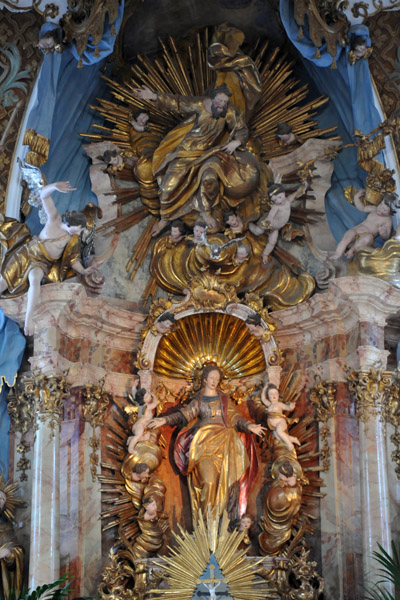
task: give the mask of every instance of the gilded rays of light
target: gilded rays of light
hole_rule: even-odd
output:
[[[155,373],[168,377],[182,379],[190,379],[196,370],[208,363],[215,363],[223,370],[225,377],[230,378],[246,377],[260,373],[265,370],[265,361],[260,342],[251,336],[246,326],[242,320],[232,316],[220,313],[201,313],[179,319],[173,331],[162,338],[158,347],[155,359],[154,368]]]
[[[225,512],[220,524],[209,514],[206,519],[200,517],[194,528],[193,535],[179,527],[179,535],[175,535],[173,546],[168,548],[169,552],[168,556],[163,557],[166,563],[163,570],[168,579],[169,589],[151,591],[154,595],[182,600],[191,600],[213,553],[217,561],[229,590],[230,595],[236,600],[258,600],[276,597],[257,576],[257,566],[259,561],[250,561],[246,559],[245,550],[237,550],[243,538],[243,533],[236,531],[232,533],[228,530],[229,520]]]

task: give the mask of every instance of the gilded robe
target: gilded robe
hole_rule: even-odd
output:
[[[217,396],[211,397],[196,396],[187,406],[183,407],[177,412],[165,417],[168,425],[189,424],[179,434],[175,443],[174,454],[175,461],[181,473],[187,475],[191,501],[193,519],[200,509],[205,515],[209,507],[214,513],[215,517],[219,517],[228,506],[235,504],[239,507],[235,516],[240,516],[246,511],[248,495],[257,473],[257,464],[254,443],[251,437],[246,433],[251,422],[246,420],[236,408],[227,395],[221,393]]]
[[[158,92],[157,109],[179,113],[189,118],[168,133],[154,153],[153,160],[153,172],[156,177],[161,176],[160,193],[160,214],[162,219],[171,220],[184,216],[193,210],[210,214],[223,196],[228,206],[235,207],[257,188],[259,181],[259,166],[256,157],[245,149],[248,136],[247,126],[235,108],[229,103],[225,117],[215,118],[205,110],[203,103],[204,98],[198,97],[176,96]],[[240,147],[232,156],[222,150],[222,145],[228,141],[228,131],[233,139],[242,142]]]
[[[40,267],[45,274],[44,282],[59,282],[76,273],[70,272],[70,268],[73,263],[81,258],[80,239],[78,235],[73,235],[68,242],[61,255],[57,258],[50,257],[45,248],[45,240],[41,240],[37,236],[32,237],[28,227],[14,219],[5,218],[0,228],[1,275],[7,283],[8,290],[3,296],[18,296],[27,292],[29,285],[28,275],[33,268]]]
[[[144,205],[148,208],[150,213],[157,216],[159,215],[159,202],[158,187],[156,179],[153,174],[152,165],[152,161],[153,153],[160,142],[160,136],[152,132],[150,128],[146,129],[142,132],[137,131],[131,126],[129,134],[131,148],[135,158],[137,159],[133,167],[133,173],[135,178],[139,185],[140,197]]]

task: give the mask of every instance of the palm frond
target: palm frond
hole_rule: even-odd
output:
[[[378,569],[377,573],[380,578],[371,588],[367,588],[365,600],[394,600],[399,597],[400,589],[400,539],[396,543],[393,539],[391,542],[391,555],[378,543],[378,550],[373,551],[373,556],[381,568]],[[384,586],[390,584],[394,586],[394,595],[387,590]]]

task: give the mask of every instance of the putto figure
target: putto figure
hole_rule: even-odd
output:
[[[153,154],[153,172],[156,177],[160,177],[160,220],[153,230],[154,235],[163,229],[168,221],[184,216],[194,210],[198,212],[209,228],[215,228],[217,223],[212,214],[214,207],[218,204],[223,191],[224,199],[234,207],[257,188],[259,180],[259,166],[256,157],[245,149],[248,136],[247,126],[237,110],[229,101],[232,94],[227,86],[224,84],[216,88],[205,97],[176,96],[160,92],[155,92],[144,86],[136,91],[136,96],[142,100],[155,102],[158,109],[185,115],[187,119],[168,133]],[[230,132],[229,141],[223,144],[222,140],[227,131]],[[241,151],[235,154],[239,147]]]
[[[344,254],[349,259],[353,257],[355,252],[358,248],[369,246],[373,246],[374,238],[379,235],[382,239],[386,240],[390,238],[392,227],[392,220],[391,215],[395,214],[391,206],[395,198],[393,194],[385,194],[378,206],[369,204],[364,205],[362,201],[364,194],[364,190],[360,189],[354,196],[354,204],[358,210],[368,214],[364,221],[347,231],[338,245],[335,252],[330,259],[337,260]]]
[[[286,417],[282,411],[286,411],[290,412],[294,410],[296,406],[294,402],[287,404],[280,401],[279,390],[274,384],[267,384],[262,391],[261,400],[264,405],[267,409],[267,422],[269,427],[280,441],[292,452],[294,449],[294,444],[300,445],[300,442],[297,437],[289,435],[287,425]]]
[[[281,184],[273,183],[268,186],[269,197],[273,203],[273,205],[268,214],[262,216],[257,224],[250,223],[249,228],[252,233],[257,236],[261,235],[265,232],[269,233],[268,242],[264,249],[262,258],[265,265],[268,261],[271,253],[277,244],[279,232],[289,221],[291,213],[291,203],[305,193],[305,187],[304,183],[298,190],[287,196],[284,188]]]
[[[54,191],[67,193],[75,189],[67,182],[56,182],[43,187],[40,192],[40,198],[48,220],[39,235],[32,237],[27,226],[13,219],[5,218],[0,227],[0,241],[2,252],[2,258],[0,284],[0,295],[7,290],[12,297],[28,292],[26,317],[24,331],[26,335],[32,335],[34,331],[33,315],[40,299],[40,285],[42,281],[53,270],[54,276],[53,281],[62,281],[70,268],[78,274],[85,275],[99,271],[94,266],[84,267],[81,260],[80,236],[86,225],[86,217],[84,213],[72,211],[61,215],[57,210],[50,194]],[[58,271],[54,273],[54,266]]]

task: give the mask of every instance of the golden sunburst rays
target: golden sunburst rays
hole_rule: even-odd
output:
[[[134,513],[131,498],[126,489],[124,477],[121,472],[121,467],[126,451],[126,441],[129,433],[128,428],[128,417],[125,417],[124,408],[129,405],[129,399],[122,400],[113,398],[113,403],[109,419],[108,419],[106,436],[107,442],[104,447],[107,459],[101,463],[102,473],[98,478],[101,484],[102,502],[104,507],[100,517],[105,520],[103,531],[122,524],[128,527],[128,538],[129,536],[129,525],[131,524]]]
[[[165,377],[181,379],[192,379],[196,371],[206,364],[213,363],[220,367],[226,379],[246,377],[262,373],[266,367],[264,355],[259,341],[250,334],[244,322],[240,319],[230,315],[216,312],[195,314],[179,319],[173,331],[162,338],[157,349],[154,365],[154,372]]]
[[[246,550],[238,550],[243,538],[243,533],[238,531],[230,532],[228,528],[229,522],[228,516],[225,512],[221,521],[214,519],[210,512],[205,519],[200,513],[197,521],[191,534],[179,527],[179,534],[173,534],[173,545],[168,547],[169,553],[164,559],[163,571],[168,581],[168,589],[152,590],[152,596],[175,598],[182,600],[189,600],[193,598],[197,587],[201,582],[208,565],[214,557],[222,574],[223,582],[229,587],[229,593],[234,600],[258,600],[275,597],[268,588],[267,584],[257,576],[257,566],[261,560],[248,560],[245,555]]]
[[[2,511],[6,518],[10,521],[15,521],[15,511],[17,508],[25,506],[25,502],[17,498],[19,487],[17,483],[6,482],[4,478],[4,473],[0,473],[0,492],[4,492],[6,499],[5,504]]]
[[[170,36],[166,42],[161,41],[161,54],[154,60],[138,55],[136,64],[131,67],[132,78],[122,84],[105,77],[114,99],[98,99],[98,105],[92,107],[105,118],[105,125],[93,125],[98,131],[94,134],[81,134],[94,141],[108,141],[117,145],[126,156],[132,156],[129,133],[131,112],[142,108],[149,113],[152,131],[162,137],[182,119],[177,115],[160,110],[154,102],[143,101],[135,97],[135,90],[145,84],[152,90],[184,95],[201,95],[215,83],[216,73],[208,65],[207,54],[212,32],[206,28],[192,34],[192,38],[177,41]],[[250,54],[259,70],[262,84],[261,96],[251,114],[248,124],[250,132],[250,146],[259,146],[259,158],[261,162],[289,152],[290,148],[280,145],[276,133],[277,123],[287,121],[295,134],[303,140],[332,133],[335,128],[321,129],[313,119],[317,110],[328,100],[322,97],[303,103],[308,93],[307,85],[301,85],[293,73],[293,63],[288,61],[279,48],[270,50],[267,42],[255,44]],[[149,225],[141,235],[136,247],[132,249],[132,257],[126,267],[132,280],[143,263],[152,241]],[[136,224],[149,214],[146,207],[142,212],[135,209],[122,215],[120,209],[117,219],[102,225],[115,232],[122,231]],[[117,204],[137,201],[137,189],[122,191],[116,189]],[[142,299],[145,303],[150,296],[154,297],[157,287],[155,281],[149,282]],[[312,214],[304,217],[304,210],[298,208],[299,215],[298,222],[308,222]],[[297,177],[290,176],[288,180],[291,184],[299,182]],[[127,177],[121,172],[115,174],[116,179]]]
[[[318,473],[324,469],[319,464],[319,458],[320,454],[316,440],[318,440],[318,424],[313,415],[303,408],[302,416],[298,416],[298,408],[290,415],[294,419],[288,419],[288,428],[289,434],[296,437],[301,441],[301,445],[296,448],[297,460],[301,467],[303,474],[302,500],[301,515],[306,518],[298,525],[294,525],[294,531],[313,534],[314,529],[311,523],[318,519],[319,507],[319,501],[325,494],[319,490],[325,485]],[[304,385],[302,385],[302,373],[298,370],[300,365],[294,364],[288,372],[282,375],[280,386],[282,400],[286,403],[301,401],[301,397],[304,391]],[[262,459],[265,464],[271,464],[279,455],[274,450],[274,442],[271,436],[271,443],[261,452]],[[281,459],[288,458],[288,455],[284,452]],[[289,545],[283,553],[287,552]]]

